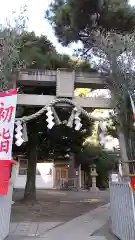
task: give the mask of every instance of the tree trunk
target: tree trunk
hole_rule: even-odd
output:
[[[71,154],[69,165],[68,171],[68,175],[69,179],[72,179],[76,177],[75,170],[75,163],[74,154]]]
[[[31,126],[28,130],[29,130],[28,135],[28,167],[27,176],[27,180],[25,188],[24,196],[24,200],[29,201],[36,201],[36,188],[35,184],[36,180],[36,172],[37,154],[37,141],[38,133],[36,131],[34,132],[35,127],[31,122]],[[33,128],[30,128],[32,127],[33,125]]]
[[[127,152],[126,147],[127,149],[124,133],[121,131],[119,131],[119,141],[121,153],[122,160],[123,162],[123,173],[125,176],[129,176],[129,168],[128,159]]]
[[[128,96],[126,97],[125,98],[125,103],[123,100],[123,104],[121,106],[119,117],[119,136],[121,152],[123,163],[123,169],[124,175],[129,175],[135,170],[131,168],[134,168],[134,163],[130,163],[135,159],[135,131],[133,125],[133,114],[130,101],[129,100],[129,96]]]

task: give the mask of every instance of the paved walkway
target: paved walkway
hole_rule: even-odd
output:
[[[47,190],[37,190],[37,199],[36,203],[32,205],[29,201],[29,203],[21,201],[19,201],[23,198],[24,190],[19,190],[15,192],[14,197],[15,204],[12,205],[11,223],[12,222],[66,222],[71,221],[71,220],[80,216],[90,211],[91,211],[97,207],[107,204],[109,201],[109,192],[107,191],[103,191],[95,193],[94,193],[90,191],[80,191],[76,192],[72,191]]]
[[[107,240],[118,240],[118,238],[114,236],[111,232],[111,230],[110,225],[109,220],[106,224],[93,234],[95,235],[93,236],[105,236]]]
[[[70,221],[66,223],[60,222],[51,222],[33,223],[29,222],[11,223],[10,230],[10,234],[7,240],[57,240],[61,239],[61,236],[65,240],[83,240],[81,239],[87,240],[110,240],[109,238],[107,239],[105,236],[101,235],[98,231],[97,235],[99,236],[93,236],[98,230],[103,228],[106,224],[108,220],[108,212],[109,204],[107,204],[94,210],[87,213]]]

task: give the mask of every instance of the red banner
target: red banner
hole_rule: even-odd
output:
[[[10,176],[11,163],[12,157],[12,149],[13,135],[14,129],[15,117],[17,98],[17,90],[13,90],[6,93],[0,93],[0,195],[6,195],[8,191],[8,188]]]
[[[134,192],[135,190],[135,176],[134,176],[131,181],[130,184]]]
[[[0,195],[6,195],[8,191],[8,188],[10,176],[11,162],[10,160],[0,160]]]

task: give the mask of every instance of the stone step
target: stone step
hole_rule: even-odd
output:
[[[90,236],[88,239],[88,240],[108,240],[104,236]],[[109,240],[109,239],[108,239]]]
[[[89,236],[91,237],[83,238],[83,240],[108,240],[104,237],[100,236]],[[33,238],[31,240],[53,240],[50,238]],[[82,238],[72,238],[74,239],[69,239],[72,240],[82,240]],[[29,238],[25,238],[25,239],[22,240],[29,240],[31,239]],[[56,237],[56,240],[59,240],[61,238],[57,239]],[[17,239],[20,240],[21,240],[21,239]]]
[[[10,237],[6,238],[6,240],[53,240],[49,238],[50,239],[45,238],[41,238],[33,237],[34,238],[28,237],[25,238],[21,236],[8,236]],[[92,236],[84,238],[83,238],[83,240],[109,240],[109,239],[104,238],[106,237],[100,236]],[[72,239],[69,240],[73,240],[82,240],[82,239],[82,238],[74,239],[76,238]],[[61,238],[57,239],[59,240]]]

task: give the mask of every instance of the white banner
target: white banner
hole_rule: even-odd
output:
[[[0,93],[0,160],[12,160],[12,148],[13,138],[14,128],[15,118],[17,99],[17,90],[12,90],[12,91],[5,93]]]

